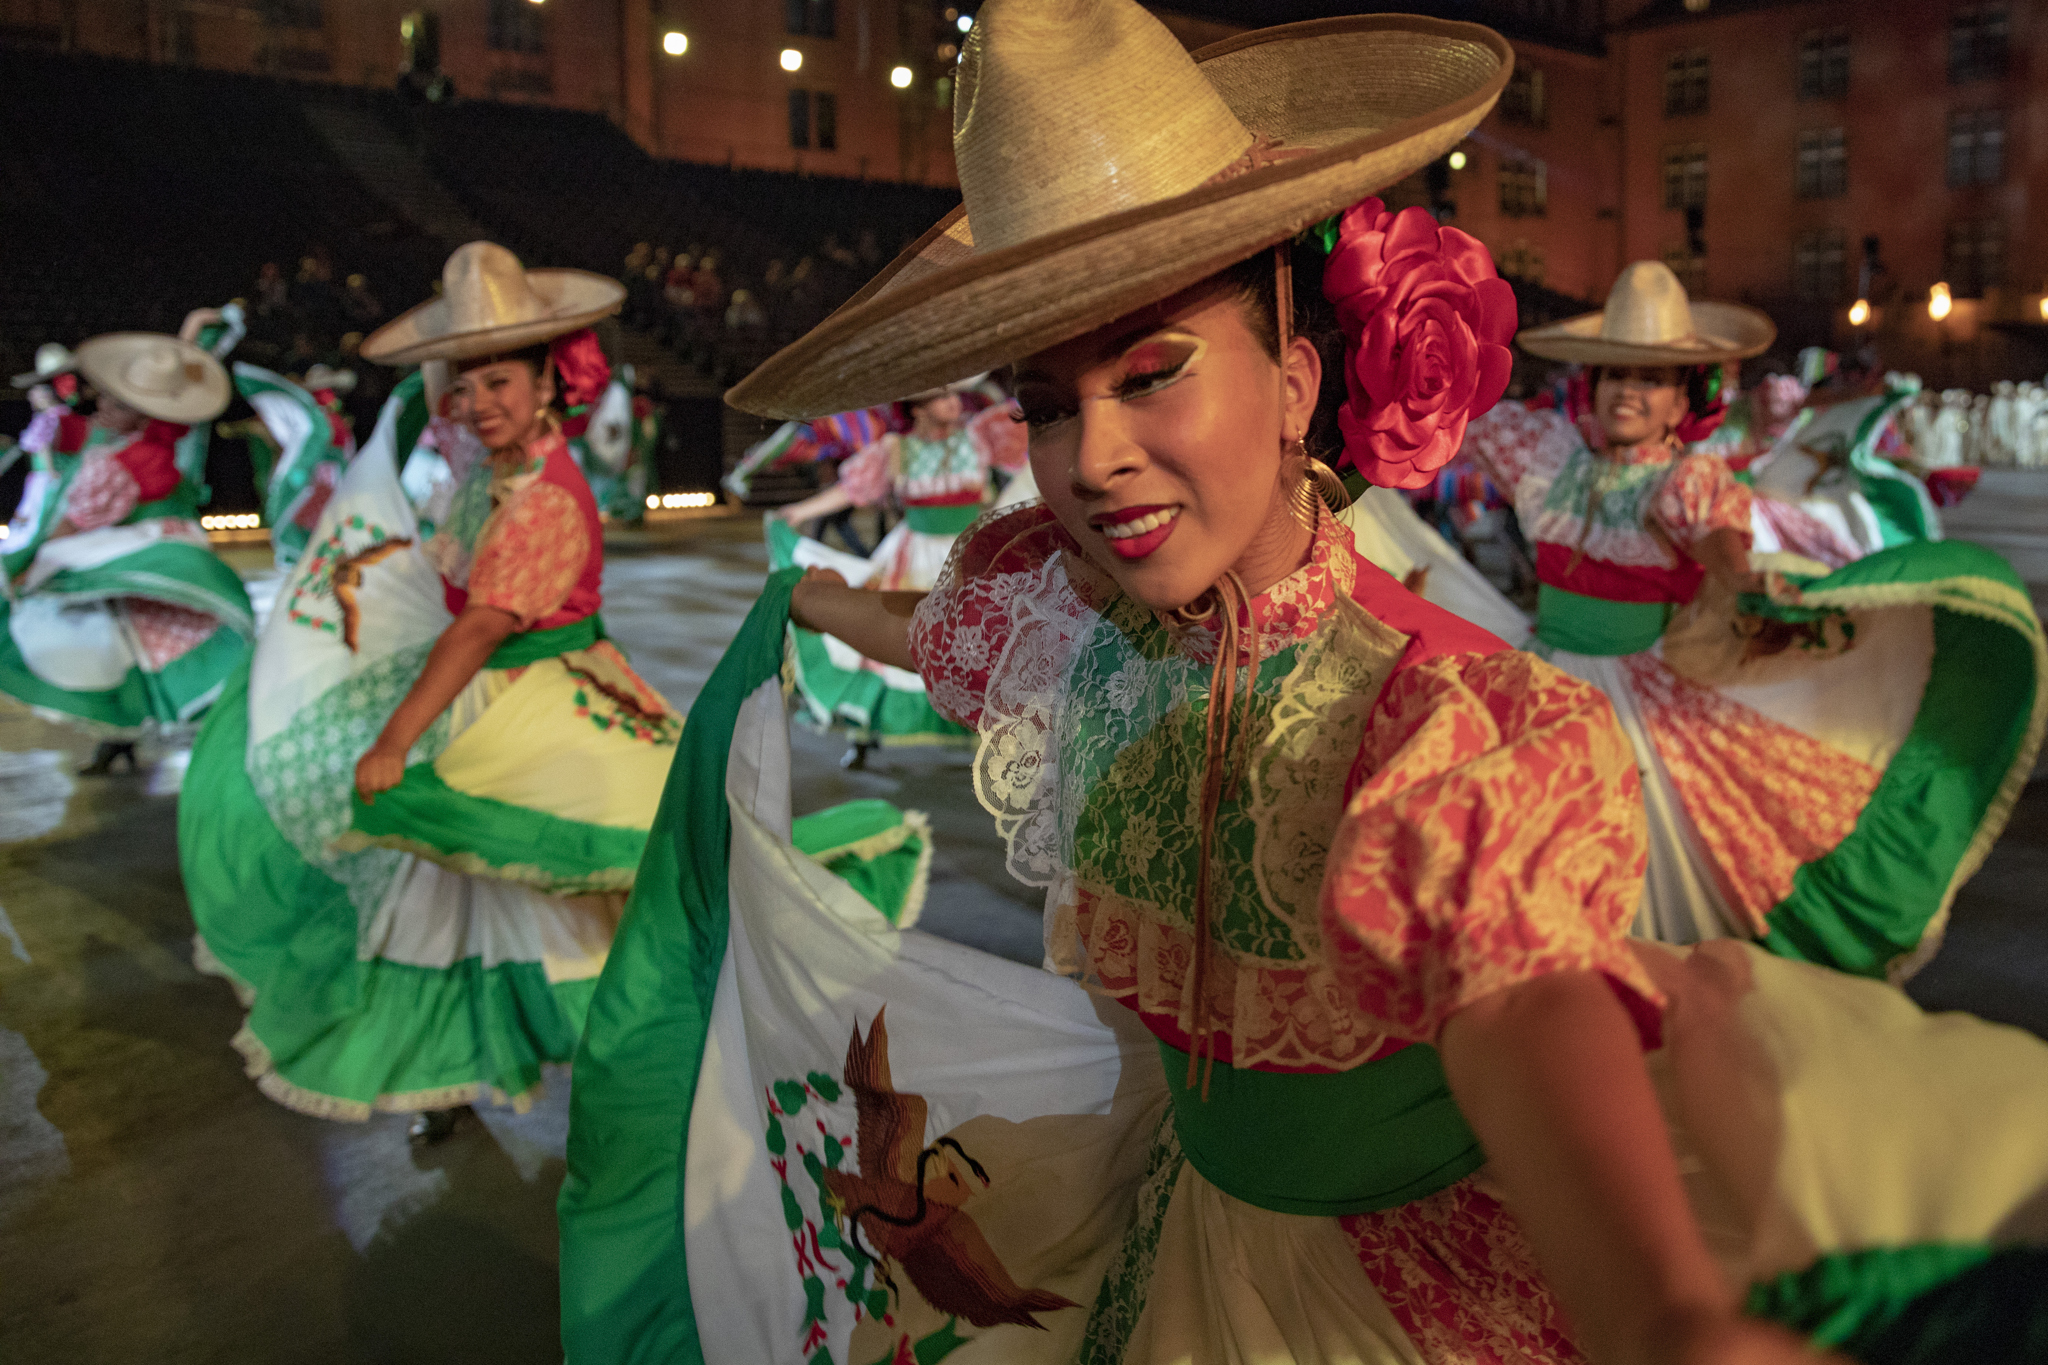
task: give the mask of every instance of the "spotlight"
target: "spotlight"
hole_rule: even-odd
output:
[[[974,19],[971,15],[961,14],[956,22],[958,30],[963,34],[969,32],[974,26]]]
[[[1951,313],[1953,302],[1950,287],[1944,282],[1938,282],[1932,287],[1927,307],[1930,318],[1937,321],[1945,319]]]
[[[656,495],[650,495],[646,497],[645,502],[646,506],[651,509],[660,507],[660,498]]]
[[[2044,321],[2048,321],[2048,295],[2044,295],[2039,304],[2039,310]]]
[[[912,84],[913,74],[910,67],[899,65],[892,69],[890,76],[890,82],[895,89],[906,89]]]
[[[803,63],[803,53],[790,47],[780,51],[780,65],[783,70],[794,73],[799,70]]]
[[[1462,171],[1468,164],[1467,154],[1461,150],[1454,150],[1448,157],[1449,168],[1453,171]]]
[[[669,56],[680,56],[687,52],[688,46],[688,40],[687,35],[680,31],[670,30],[663,37],[663,49]]]
[[[1868,321],[1871,313],[1870,305],[1866,299],[1859,298],[1853,303],[1848,312],[1848,320],[1852,326],[1861,327]]]

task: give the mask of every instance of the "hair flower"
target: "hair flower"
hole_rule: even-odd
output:
[[[556,338],[550,345],[564,407],[571,408],[596,403],[610,383],[611,371],[594,330],[583,328]]]
[[[1372,483],[1397,488],[1418,488],[1459,452],[1469,419],[1490,409],[1504,394],[1513,364],[1508,347],[1516,328],[1517,312],[1512,288],[1498,277],[1486,247],[1456,228],[1441,227],[1419,206],[1391,214],[1377,197],[1347,209],[1338,225],[1336,246],[1324,270],[1323,292],[1335,307],[1346,343],[1344,371],[1348,397],[1338,414],[1345,458]]]

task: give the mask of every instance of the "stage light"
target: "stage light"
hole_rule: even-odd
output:
[[[2048,321],[2048,295],[2044,295],[2039,304],[2039,311],[2044,321]]]
[[[201,516],[202,529],[209,531],[244,530],[258,528],[261,523],[261,515],[254,513],[243,514],[215,514]]]
[[[1949,286],[1944,282],[1938,282],[1932,287],[1927,307],[1930,318],[1937,321],[1945,319],[1951,312],[1953,305],[1952,295]]]
[[[646,506],[651,509],[658,508],[660,504],[660,498],[656,495],[651,494],[646,497],[645,502]]]
[[[906,66],[898,65],[891,70],[890,79],[892,86],[897,89],[906,89],[911,85],[913,78],[912,70]]]
[[[1870,305],[1866,299],[1859,298],[1852,305],[1848,311],[1848,320],[1852,326],[1861,327],[1868,321],[1871,313]]]
[[[687,35],[680,31],[670,30],[663,36],[663,49],[669,56],[680,56],[687,52],[688,46],[688,40]]]
[[[1454,150],[1448,157],[1449,168],[1453,171],[1462,171],[1468,164],[1467,154],[1461,150]]]
[[[780,67],[787,72],[796,72],[801,68],[803,61],[803,55],[799,50],[786,48],[780,52]]]
[[[962,33],[968,33],[972,28],[975,21],[971,15],[961,14],[956,22],[958,30]]]

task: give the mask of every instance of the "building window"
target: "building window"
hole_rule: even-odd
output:
[[[1953,85],[2002,76],[2007,68],[2009,28],[2007,7],[2002,3],[1959,6],[1951,15],[1949,34],[1949,79]]]
[[[816,92],[794,89],[788,91],[788,111],[790,146],[797,149],[837,150],[837,122],[836,95],[831,92]]]
[[[1501,214],[1510,217],[1544,217],[1547,207],[1547,167],[1543,161],[1512,155],[1502,155],[1499,172],[1499,203]]]
[[[1708,109],[1709,86],[1709,54],[1704,50],[1696,49],[1674,55],[1668,59],[1665,72],[1665,112],[1668,117],[1704,113]]]
[[[1975,298],[2003,283],[2005,263],[2005,233],[2002,221],[1993,219],[1952,223],[1947,230],[1944,249],[1944,277],[1955,297]]]
[[[490,0],[488,15],[488,45],[492,50],[536,54],[546,52],[545,9],[526,0]]]
[[[788,93],[788,121],[790,146],[796,149],[808,149],[811,144],[811,92],[792,88]]]
[[[1798,197],[1806,199],[1838,198],[1846,194],[1846,154],[1843,129],[1839,128],[1803,130],[1798,135],[1796,174],[1796,192]]]
[[[1694,254],[1687,243],[1673,243],[1665,246],[1661,254],[1662,262],[1674,273],[1690,295],[1697,297],[1706,292],[1706,264],[1703,256]]]
[[[2004,116],[2002,110],[1966,110],[1952,112],[1949,117],[1948,138],[1947,183],[1952,187],[1994,184],[2003,179],[2005,132]]]
[[[1798,53],[1798,96],[1802,99],[1838,99],[1846,96],[1849,76],[1849,34],[1845,28],[1806,33],[1800,37]]]
[[[318,29],[324,27],[322,0],[265,0],[262,10],[265,23],[271,27],[293,29]]]
[[[1498,108],[1504,121],[1539,128],[1547,125],[1544,78],[1541,69],[1524,66],[1518,62],[1499,101]]]
[[[1664,206],[1668,209],[1703,208],[1706,202],[1708,167],[1706,145],[1696,143],[1667,147],[1663,155],[1663,180]]]
[[[1546,260],[1542,250],[1529,244],[1525,239],[1518,239],[1514,246],[1501,255],[1497,264],[1498,273],[1505,277],[1519,279],[1539,286],[1544,283],[1546,271]]]
[[[1845,277],[1846,247],[1844,234],[1838,228],[1807,232],[1798,238],[1794,246],[1793,271],[1794,294],[1801,300],[1816,302],[1836,302],[1843,296]]]
[[[836,0],[785,0],[786,27],[789,34],[828,38],[834,37],[836,29]]]
[[[814,125],[814,142],[818,149],[827,151],[836,150],[836,95],[830,92],[816,92],[812,98]]]

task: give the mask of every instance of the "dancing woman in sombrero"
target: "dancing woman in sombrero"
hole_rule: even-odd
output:
[[[363,355],[386,363],[447,362],[453,414],[490,452],[451,494],[425,538],[397,475],[428,420],[417,381],[401,382],[365,451],[347,469],[279,598],[251,665],[200,739],[181,808],[181,855],[204,965],[230,976],[251,1004],[237,1043],[266,1093],[295,1109],[356,1120],[380,1110],[421,1113],[416,1136],[444,1135],[456,1107],[487,1097],[518,1103],[539,1083],[542,1063],[569,1060],[681,731],[681,720],[606,639],[600,616],[603,546],[597,510],[554,416],[554,347],[574,345],[621,300],[617,284],[579,271],[527,270],[503,247],[472,242],[449,257],[441,293],[366,340]]]
[[[134,762],[132,740],[146,730],[176,729],[198,719],[247,652],[253,627],[248,598],[238,575],[212,553],[198,517],[201,489],[178,465],[188,431],[218,414],[229,400],[229,379],[214,355],[185,339],[142,333],[115,333],[83,342],[69,362],[98,395],[92,416],[51,405],[35,415],[21,443],[39,462],[32,500],[6,539],[0,606],[0,690],[34,707],[83,723],[106,737],[94,768],[104,772],[117,755]]]
[[[928,596],[777,576],[701,697],[580,1055],[562,1212],[565,1344],[571,1361],[1792,1362],[1813,1359],[1788,1324],[1866,1353],[1901,1333],[1978,1331],[1982,1356],[2014,1341],[2012,1318],[1968,1317],[2048,1265],[2042,1248],[1995,1249],[2048,1234],[2048,1046],[2012,1029],[1922,1015],[1897,989],[1724,942],[1687,951],[1629,940],[1646,857],[1635,756],[1600,691],[1430,605],[1360,558],[1328,507],[1328,450],[1385,484],[1426,478],[1506,387],[1513,296],[1472,238],[1362,197],[1440,155],[1485,115],[1510,73],[1507,43],[1481,27],[1383,15],[1250,32],[1195,56],[1131,0],[990,0],[959,65],[954,141],[966,203],[835,317],[743,381],[734,402],[784,420],[857,407],[1011,360],[1042,501],[977,522]],[[791,617],[923,676],[936,706],[977,731],[976,790],[1007,841],[1012,875],[1045,888],[1049,973],[887,925],[844,886],[791,858],[780,633]],[[1293,239],[1334,215],[1335,252]],[[2038,1285],[1998,1311],[2038,1308]]]
[[[1665,266],[1639,262],[1623,273],[1602,312],[1523,332],[1519,343],[1533,354],[1592,366],[1592,411],[1580,422],[1506,403],[1471,424],[1465,445],[1515,497],[1522,525],[1536,546],[1540,593],[1535,648],[1560,668],[1603,689],[1636,753],[1649,820],[1649,867],[1639,931],[1675,943],[1729,935],[1758,940],[1776,952],[1869,975],[1902,974],[1932,953],[1955,891],[1982,864],[2032,766],[2048,711],[2041,688],[2042,632],[2020,580],[1996,553],[1958,542],[1916,541],[1828,562],[1774,552],[1752,558],[1753,496],[1718,456],[1686,448],[1713,428],[1720,366],[1768,347],[1773,331],[1764,315],[1738,305],[1692,302]]]
[[[1013,474],[1023,467],[1026,444],[1013,407],[1004,399],[969,418],[960,384],[916,395],[902,402],[901,430],[885,432],[844,461],[833,486],[775,512],[766,523],[772,567],[828,568],[853,585],[881,592],[928,590],[936,580],[960,533],[975,521],[994,496],[994,471]],[[917,674],[864,658],[834,638],[797,628],[791,632],[791,657],[799,698],[814,724],[847,728],[855,744],[848,762],[857,767],[873,745],[969,743],[969,732],[933,709]],[[894,499],[905,515],[865,560],[837,551],[794,531],[795,526],[851,508],[875,506]]]

